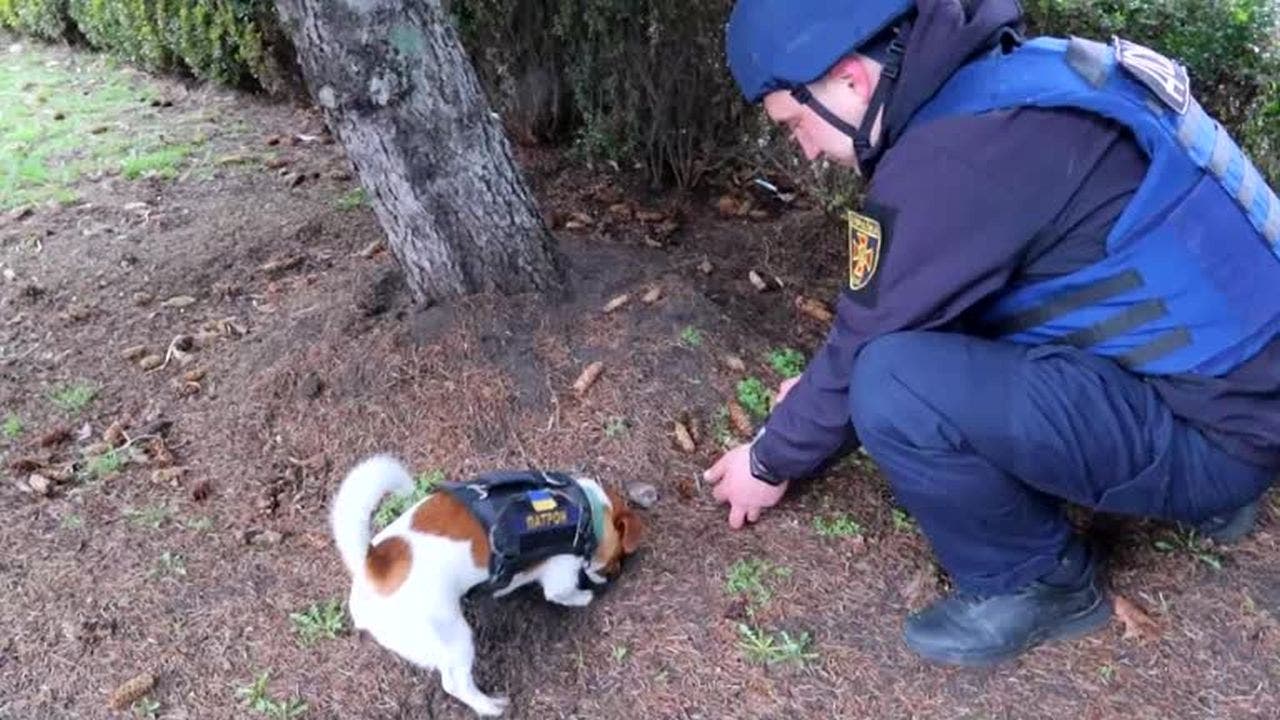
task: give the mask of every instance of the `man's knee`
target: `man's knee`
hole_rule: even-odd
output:
[[[901,332],[881,336],[867,343],[859,353],[852,372],[849,394],[851,417],[860,436],[894,427],[902,420],[902,414],[908,411],[909,403],[903,403],[903,396],[913,394],[914,387],[935,360],[930,359],[933,354],[929,334],[917,332]]]

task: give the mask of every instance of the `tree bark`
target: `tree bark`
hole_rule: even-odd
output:
[[[353,162],[416,300],[424,304],[475,292],[510,293],[554,289],[562,280],[553,237],[545,226],[498,118],[491,110],[470,61],[440,0],[275,0],[283,20],[293,38],[307,83],[331,128]]]

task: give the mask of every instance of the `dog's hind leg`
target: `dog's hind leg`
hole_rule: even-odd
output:
[[[500,716],[509,704],[506,698],[488,696],[477,687],[473,675],[473,666],[475,654],[472,632],[459,607],[454,615],[430,619],[431,627],[439,642],[439,653],[433,664],[440,670],[443,689],[464,703],[481,716]]]

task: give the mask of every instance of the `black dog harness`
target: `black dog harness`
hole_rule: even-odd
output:
[[[480,475],[471,482],[443,484],[440,489],[463,503],[486,531],[491,549],[487,587],[494,591],[505,588],[516,574],[550,557],[568,553],[583,559],[583,566],[579,573],[579,588],[585,588],[597,584],[586,572],[603,533],[604,513],[595,499],[565,473],[530,471],[505,471]]]

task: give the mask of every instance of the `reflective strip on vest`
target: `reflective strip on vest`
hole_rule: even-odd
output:
[[[1258,198],[1258,189],[1265,184],[1258,171],[1230,136],[1227,130],[1207,116],[1198,105],[1194,105],[1177,126],[1177,138],[1197,164],[1212,173],[1246,213],[1250,221],[1263,236],[1274,254],[1280,259],[1280,202],[1270,188],[1266,188],[1264,197]]]
[[[1263,229],[1263,234],[1272,245],[1273,252],[1280,256],[1280,202],[1274,193],[1268,191],[1268,209],[1265,222]]]

